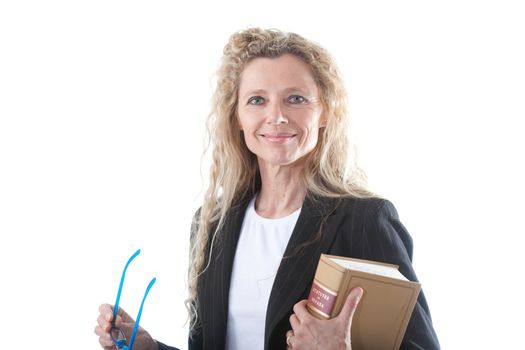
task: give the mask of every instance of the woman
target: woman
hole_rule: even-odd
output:
[[[213,152],[210,181],[203,205],[195,218],[192,231],[189,278],[190,349],[312,349],[351,349],[350,329],[352,317],[363,291],[358,287],[351,292],[340,315],[329,321],[317,320],[306,311],[305,303],[321,253],[387,262],[401,266],[400,270],[409,280],[418,280],[411,265],[412,243],[392,204],[371,194],[364,186],[363,175],[354,164],[348,165],[346,93],[334,61],[323,48],[293,33],[253,28],[233,34],[224,50],[208,124]],[[424,294],[420,293],[402,345],[404,349],[439,349]],[[108,334],[111,327],[112,310],[110,305],[102,305],[96,332],[104,349],[115,348]],[[144,330],[140,330],[134,349],[173,349],[155,340]],[[133,328],[133,320],[123,312],[115,324],[126,332]]]

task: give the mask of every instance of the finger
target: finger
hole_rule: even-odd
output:
[[[286,334],[286,341],[287,349],[291,349],[293,347],[292,344],[292,339],[294,335],[294,332],[291,330],[289,330]]]
[[[363,294],[363,289],[360,287],[356,287],[351,290],[348,296],[338,317],[338,318],[343,320],[351,325],[352,318],[359,303]]]
[[[108,343],[107,341],[100,338],[99,339],[99,343],[104,349],[109,350],[115,349],[115,343],[112,343],[114,342],[110,340]]]
[[[104,331],[101,327],[97,325],[94,331],[97,336],[106,338],[110,338],[110,336],[108,332]]]
[[[133,329],[135,325],[135,322],[128,322],[118,315],[115,322],[115,327],[121,330],[124,334],[127,339],[130,339]]]
[[[108,320],[108,321],[112,321],[114,316],[114,309],[112,305],[108,304],[101,304],[99,308],[99,312],[105,316]],[[134,322],[134,320],[127,314],[123,308],[119,307],[117,311],[117,315],[122,317],[122,319],[126,322]]]
[[[100,314],[108,321],[111,322],[113,319],[113,309],[112,305],[108,304],[102,304],[101,306],[100,304],[99,310]]]
[[[127,322],[119,315],[117,315],[117,317],[114,324],[115,324],[115,327],[122,329],[127,335],[128,328],[134,326],[134,322]]]
[[[295,304],[293,308],[293,310],[296,315],[296,316],[300,322],[304,319],[313,317],[307,309],[306,304],[307,306],[307,300],[301,300],[301,301]]]
[[[289,321],[292,328],[293,332],[296,332],[298,329],[300,325],[300,322],[296,314],[292,314],[290,317]],[[290,330],[289,332],[291,332]]]
[[[107,318],[103,316],[105,315],[100,314],[97,319],[98,326],[103,330],[106,332],[109,332],[111,328],[111,322],[106,319]]]
[[[99,337],[99,342],[102,347],[114,347],[114,344],[110,337],[109,333],[104,332],[100,327],[101,326],[97,326],[96,328],[95,326],[95,335],[96,333]]]

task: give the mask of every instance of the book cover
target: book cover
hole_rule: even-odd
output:
[[[315,276],[308,299],[307,307],[312,314],[321,319],[330,319],[338,315],[350,291],[355,287],[361,287],[364,292],[353,318],[351,332],[353,349],[388,350],[399,349],[401,342],[403,338],[421,287],[419,283],[407,280],[398,270],[398,266],[394,265],[358,259],[322,254],[319,261]]]

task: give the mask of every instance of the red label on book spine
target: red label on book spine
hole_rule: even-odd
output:
[[[325,317],[330,318],[336,299],[337,293],[324,286],[318,282],[314,280],[308,299],[308,303],[310,307],[314,309]]]

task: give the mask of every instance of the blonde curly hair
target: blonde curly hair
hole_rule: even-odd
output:
[[[197,321],[197,300],[198,278],[206,269],[210,262],[212,251],[220,240],[221,229],[230,208],[247,193],[255,193],[259,180],[257,157],[249,151],[237,123],[238,92],[241,74],[248,61],[258,57],[274,58],[291,53],[309,65],[320,93],[320,98],[326,120],[326,126],[320,130],[318,142],[314,149],[307,157],[303,178],[297,180],[304,181],[308,192],[315,195],[331,197],[349,196],[358,197],[368,197],[373,195],[366,189],[366,179],[364,173],[356,166],[355,157],[350,157],[349,143],[347,137],[347,94],[337,66],[329,53],[317,44],[296,34],[273,29],[250,28],[233,34],[224,48],[222,58],[218,69],[216,86],[212,100],[212,108],[207,121],[207,129],[212,155],[209,183],[199,214],[195,216],[192,235],[188,281],[189,293],[186,303],[190,317],[190,328],[194,327]]]

